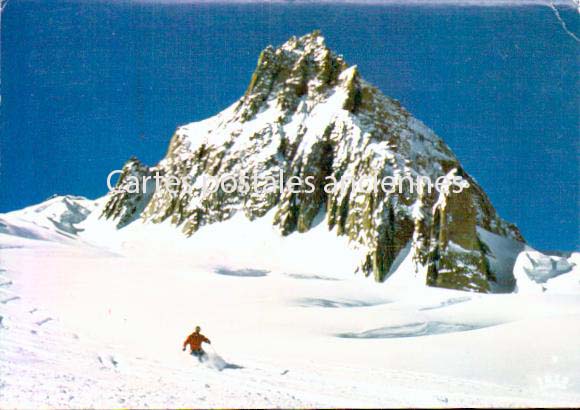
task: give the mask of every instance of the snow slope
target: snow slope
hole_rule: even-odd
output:
[[[23,238],[61,242],[70,242],[83,229],[75,226],[85,220],[91,212],[95,210],[98,203],[82,197],[68,196],[55,196],[42,203],[5,214],[0,216],[0,235],[4,234]]]
[[[267,217],[251,223],[240,217],[204,228],[188,239],[170,226],[134,223],[119,231],[110,223],[97,218],[101,200],[82,222],[75,222],[65,242],[34,209],[1,216],[5,229],[0,234],[0,407],[250,407],[575,406],[580,406],[580,352],[576,340],[580,340],[580,274],[577,253],[567,260],[570,270],[556,260],[557,275],[547,273],[546,256],[526,249],[519,255],[515,266],[527,274],[526,281],[544,280],[545,292],[486,295],[426,287],[404,273],[412,262],[402,254],[391,280],[383,284],[350,273],[359,256],[321,223],[307,233],[280,238]],[[197,324],[212,341],[209,363],[201,364],[180,350],[183,340]],[[11,227],[26,224],[29,234],[20,237]],[[331,259],[320,260],[320,246]],[[58,211],[49,218],[61,221]]]

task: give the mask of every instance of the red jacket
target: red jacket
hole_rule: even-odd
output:
[[[188,344],[193,352],[194,351],[201,350],[201,344],[204,342],[211,344],[211,341],[199,332],[194,332],[186,338],[183,345],[184,349]]]

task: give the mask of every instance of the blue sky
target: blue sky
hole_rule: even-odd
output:
[[[162,159],[173,131],[178,125],[208,117],[225,108],[245,92],[259,52],[269,44],[281,44],[289,37],[321,28],[329,46],[359,67],[363,77],[400,102],[446,141],[472,176],[483,186],[502,217],[517,224],[530,244],[540,249],[576,249],[580,247],[579,150],[578,42],[565,31],[552,10],[545,5],[518,7],[482,7],[320,4],[295,6],[282,4],[163,4],[148,2],[36,1],[10,0],[2,19],[2,113],[0,151],[0,211],[12,210],[42,201],[56,192],[96,197],[106,193],[106,175],[134,154],[151,165]],[[558,6],[563,20],[573,33],[579,32],[579,15],[573,8]]]

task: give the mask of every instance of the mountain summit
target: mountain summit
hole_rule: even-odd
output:
[[[505,252],[506,244],[521,251],[524,241],[516,227],[500,218],[481,187],[468,175],[447,145],[423,124],[412,116],[397,102],[363,80],[356,66],[348,66],[344,59],[330,50],[318,31],[299,38],[293,37],[278,48],[268,47],[262,51],[246,93],[229,108],[206,120],[179,127],[172,138],[166,156],[154,167],[146,166],[134,158],[126,163],[115,190],[109,193],[102,217],[115,220],[119,229],[138,219],[152,224],[168,220],[191,236],[202,226],[226,220],[241,211],[251,220],[273,213],[273,220],[282,235],[307,231],[321,220],[337,235],[347,235],[352,246],[363,250],[358,270],[380,281],[387,280],[405,258],[412,259],[413,275],[428,285],[481,292],[512,291],[515,285],[512,269],[517,253]],[[424,177],[431,179],[460,177],[470,185],[458,193],[450,189],[430,190],[404,185],[403,191],[365,190],[355,189],[355,182],[365,178],[380,180],[386,177],[402,180]],[[220,188],[211,192],[204,189],[203,179],[242,174],[252,178],[283,179],[280,190],[233,192]],[[165,176],[157,187],[149,186],[147,193],[128,193],[129,176],[151,176],[156,173]],[[293,178],[312,181],[310,192],[295,192],[290,188]],[[324,187],[329,177],[337,181],[336,189],[329,191]],[[320,258],[333,258],[326,253],[321,243]],[[169,187],[170,176],[179,182]]]

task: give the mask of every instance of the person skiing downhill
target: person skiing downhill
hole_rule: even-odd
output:
[[[187,337],[183,344],[183,351],[187,351],[186,350],[187,345],[189,345],[191,350],[190,354],[197,357],[200,362],[202,361],[202,357],[206,354],[205,353],[201,346],[203,342],[211,344],[211,341],[206,337],[200,333],[201,329],[200,326],[196,326],[195,331]]]

